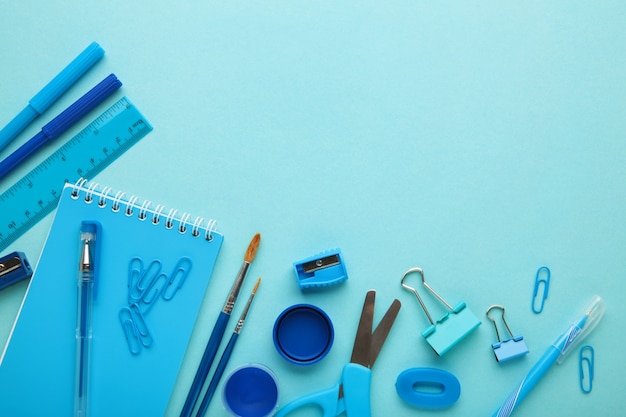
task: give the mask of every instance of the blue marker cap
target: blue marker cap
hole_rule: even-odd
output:
[[[285,309],[276,320],[273,331],[273,337],[275,346],[280,355],[290,362],[299,365],[309,365],[317,362],[324,358],[331,349],[334,339],[334,330],[331,320],[325,312],[316,306],[305,304],[298,304]]]
[[[240,367],[234,370],[228,377],[224,385],[222,398],[225,407],[233,416],[240,417],[266,417],[272,415],[277,408],[279,395],[277,379],[267,367],[259,364],[248,364]]]
[[[93,42],[71,62],[51,81],[38,93],[28,103],[40,114],[50,107],[57,99],[79,79],[97,62],[103,57],[104,51],[97,42]]]
[[[26,127],[36,118],[45,111],[96,63],[103,57],[104,51],[97,42],[93,42],[71,62],[52,80],[39,92],[29,101],[29,105],[25,108],[10,122],[0,131],[0,150],[2,149]]]

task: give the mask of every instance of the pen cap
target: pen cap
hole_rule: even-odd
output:
[[[72,85],[80,78],[97,62],[103,57],[104,51],[97,42],[93,42],[69,64],[49,83],[38,93],[30,100],[29,104],[41,114],[49,107]]]
[[[605,311],[605,302],[600,296],[594,295],[590,302],[581,313],[577,322],[573,323],[570,329],[567,333],[569,339],[562,350],[557,360],[558,363],[560,364],[568,353],[573,350],[597,325],[600,321]]]

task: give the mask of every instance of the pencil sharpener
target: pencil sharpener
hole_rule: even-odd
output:
[[[510,339],[505,340],[501,342],[495,343],[492,344],[493,351],[498,362],[502,362],[522,356],[528,353],[529,350],[522,336],[518,335]]]
[[[31,277],[33,273],[31,266],[23,252],[13,252],[0,259],[0,290],[20,281]]]
[[[298,284],[301,290],[304,291],[335,285],[346,281],[348,277],[341,251],[338,249],[333,249],[315,255],[295,263],[293,265]]]

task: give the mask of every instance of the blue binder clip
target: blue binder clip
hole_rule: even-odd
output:
[[[410,269],[404,273],[401,282],[402,287],[414,293],[416,296],[431,325],[421,334],[440,357],[461,341],[480,325],[481,321],[468,309],[464,301],[453,307],[447,302],[425,282],[423,270],[418,267]],[[405,284],[404,282],[407,276],[415,271],[421,275],[422,284],[440,301],[450,310],[435,322],[432,318],[419,294],[416,289]]]
[[[24,253],[22,252],[13,252],[0,259],[0,290],[20,281],[32,277],[33,271]]]
[[[522,335],[514,336],[504,317],[505,309],[502,305],[493,305],[486,311],[487,318],[493,322],[496,332],[498,342],[492,344],[493,351],[498,362],[504,362],[527,354],[529,351]],[[511,338],[503,340],[501,339],[495,319],[488,314],[493,309],[502,309],[502,320]]]
[[[340,249],[333,249],[318,254],[293,264],[298,284],[302,291],[339,284],[345,281],[348,277],[342,255]]]

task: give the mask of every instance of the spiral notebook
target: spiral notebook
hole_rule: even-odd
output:
[[[80,251],[80,226],[82,221],[96,221],[101,223],[99,277],[93,309],[93,331],[89,405],[91,417],[162,416],[166,409],[201,304],[224,237],[215,231],[215,223],[144,201],[84,182],[64,187],[58,208],[33,277],[0,363],[0,416],[25,417],[50,415],[69,416],[73,413],[76,352],[77,282]]]

